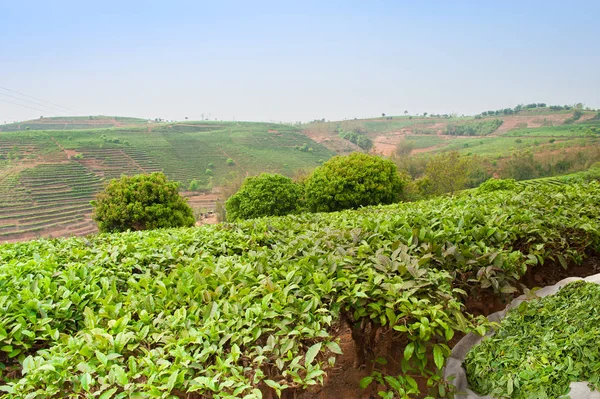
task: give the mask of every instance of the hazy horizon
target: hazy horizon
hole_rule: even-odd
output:
[[[443,2],[326,2],[306,1],[294,3],[266,2],[103,2],[100,6],[68,1],[46,2],[0,0],[0,19],[4,27],[0,42],[0,123],[48,116],[75,115],[112,115],[181,120],[206,117],[231,120],[296,122],[323,118],[332,120],[402,114],[407,109],[412,115],[422,112],[468,114],[534,102],[563,105],[581,102],[593,108],[600,108],[600,29],[596,22],[600,2],[584,1],[575,6],[556,1],[513,1],[486,3],[477,1]]]

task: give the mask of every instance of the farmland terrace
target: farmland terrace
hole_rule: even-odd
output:
[[[233,179],[266,171],[292,175],[299,169],[311,169],[330,158],[334,153],[303,135],[300,129],[292,126],[262,123],[190,122],[179,124],[149,124],[144,120],[133,118],[111,118],[76,119],[46,118],[14,125],[4,125],[0,134],[0,241],[18,241],[41,237],[52,237],[90,234],[98,231],[91,217],[91,201],[109,179],[127,175],[163,171],[169,179],[179,182],[181,189],[197,212],[205,213],[215,207],[215,195],[204,194]],[[198,183],[199,191],[186,192],[193,179]]]

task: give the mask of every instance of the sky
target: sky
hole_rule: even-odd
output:
[[[410,113],[438,113],[475,114],[485,110],[512,107],[520,103],[574,104],[580,102],[592,108],[600,108],[600,0],[583,0],[578,2],[521,0],[515,1],[376,1],[309,1],[197,1],[60,1],[0,0],[0,123],[46,116],[79,115],[114,115],[173,120],[202,119],[296,122],[323,118],[330,120]]]

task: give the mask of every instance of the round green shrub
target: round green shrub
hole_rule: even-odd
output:
[[[124,176],[119,179],[113,179],[109,182],[104,191],[99,193],[92,203],[94,210],[93,219],[97,222],[100,232],[119,232],[129,230],[143,230],[174,227],[188,227],[193,226],[195,221],[191,207],[187,204],[187,200],[178,193],[178,184],[174,182],[169,182],[163,173],[158,172],[147,175]]]
[[[292,213],[298,210],[302,191],[301,186],[293,182],[290,178],[277,174],[272,174],[264,173],[255,177],[248,177],[242,185],[239,191],[228,199],[225,204],[227,221],[233,221],[243,219],[248,219],[267,216],[280,216]]]
[[[360,153],[353,153],[347,156],[335,156],[314,171],[305,183],[305,198],[306,204],[311,211],[322,212],[335,211],[363,206],[393,203],[399,201],[406,183],[398,172],[396,165],[390,160],[377,156]]]

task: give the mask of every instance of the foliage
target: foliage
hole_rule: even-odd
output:
[[[581,260],[585,251],[600,247],[600,185],[596,183],[557,185],[542,184],[515,192],[470,193],[463,196],[334,213],[304,214],[188,229],[158,230],[49,241],[36,241],[0,246],[0,301],[4,310],[0,316],[0,348],[6,355],[0,357],[0,385],[6,399],[29,397],[181,397],[195,393],[204,397],[257,399],[268,386],[276,393],[319,384],[341,351],[335,336],[340,321],[351,324],[361,365],[378,362],[377,374],[360,383],[383,382],[387,393],[415,390],[413,376],[423,376],[438,396],[447,390],[440,371],[449,352],[448,343],[457,332],[485,331],[485,327],[465,314],[460,304],[465,295],[490,290],[500,297],[516,291],[516,281],[531,267],[543,267],[543,261],[560,257],[567,265]],[[405,345],[400,361],[404,374],[394,377],[384,370],[381,362],[370,355],[376,344],[367,338],[367,331]]]
[[[491,178],[486,181],[479,186],[477,190],[482,193],[495,191],[502,190],[515,190],[517,187],[516,181],[513,179],[503,179]]]
[[[502,124],[504,120],[498,119],[492,119],[478,122],[472,122],[457,124],[448,123],[446,127],[446,134],[450,135],[463,136],[487,135],[497,130]]]
[[[600,309],[597,305],[600,301],[600,285],[581,281],[576,281],[565,286],[557,294],[534,301],[523,302],[519,307],[509,312],[495,335],[483,341],[469,352],[466,359],[467,374],[472,387],[482,394],[489,394],[494,397],[528,398],[537,397],[557,398],[568,393],[570,381],[587,381],[600,390],[600,349],[598,342],[597,326],[600,321]]]
[[[255,177],[248,177],[244,182],[239,191],[228,199],[225,204],[227,221],[233,221],[268,216],[280,216],[292,213],[299,209],[302,188],[287,177],[281,175],[264,173]]]
[[[235,165],[235,161],[231,158],[229,158],[226,160],[226,164],[229,166],[231,166]]]
[[[571,124],[580,119],[583,114],[583,113],[580,109],[576,109],[571,117],[565,120],[564,123],[565,124]]]
[[[200,184],[198,180],[197,179],[193,179],[190,183],[188,187],[188,190],[191,191],[195,191],[199,189],[200,188]]]
[[[344,139],[349,141],[355,144],[365,151],[371,150],[373,143],[364,130],[359,128],[357,128],[350,131],[340,131],[339,136]]]
[[[397,144],[395,152],[396,155],[401,157],[410,155],[415,146],[415,142],[404,139],[403,139]]]
[[[94,211],[93,219],[97,222],[100,232],[114,232],[130,230],[142,230],[173,227],[185,227],[194,225],[193,212],[185,200],[178,192],[178,183],[167,181],[165,174],[156,172],[149,175],[124,176],[119,179],[114,179],[109,182],[104,191],[98,194],[92,204]]]
[[[306,191],[305,196],[306,204],[311,211],[335,211],[363,206],[394,203],[400,200],[405,182],[399,173],[396,166],[392,161],[376,156],[359,153],[354,153],[347,156],[336,156],[314,170],[311,176],[305,182]]]
[[[448,193],[453,194],[457,191],[466,187],[473,164],[472,159],[466,156],[462,156],[455,151],[440,153],[431,158],[426,168],[426,177],[428,178],[431,189],[430,194],[439,194]]]

